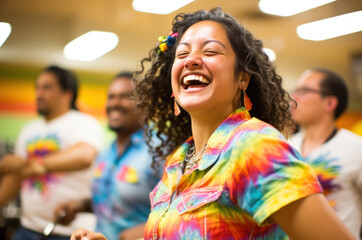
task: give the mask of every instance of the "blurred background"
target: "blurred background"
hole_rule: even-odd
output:
[[[92,114],[105,125],[105,115],[104,108],[107,86],[114,75],[122,70],[135,70],[142,58],[147,56],[149,49],[155,46],[159,36],[168,34],[171,29],[171,22],[176,13],[192,11],[220,6],[239,20],[258,38],[263,41],[265,47],[273,50],[276,57],[274,62],[278,72],[284,79],[283,85],[289,91],[293,90],[298,78],[304,70],[313,67],[326,67],[338,73],[347,81],[351,95],[348,111],[338,120],[338,125],[362,134],[362,20],[356,22],[360,29],[353,33],[320,41],[304,40],[297,35],[296,28],[302,24],[362,10],[362,0],[337,0],[310,10],[289,16],[279,16],[262,12],[256,0],[190,0],[188,4],[168,14],[157,14],[141,12],[134,9],[133,0],[0,0],[0,22],[11,24],[11,33],[0,48],[0,157],[7,152],[12,152],[15,140],[22,126],[28,121],[37,117],[35,106],[34,82],[41,69],[50,64],[56,64],[74,71],[80,80],[80,96],[77,104],[82,111]],[[118,36],[118,45],[107,53],[92,61],[70,60],[64,54],[64,47],[72,40],[90,31],[101,31],[112,32]],[[15,207],[8,215],[16,216],[18,213]],[[164,3],[153,4],[158,8],[171,1]]]
[[[140,60],[148,54],[149,49],[155,45],[159,36],[170,33],[172,20],[176,13],[192,11],[220,6],[241,21],[255,36],[263,41],[266,48],[272,49],[276,55],[275,64],[278,72],[284,79],[284,86],[288,91],[292,91],[299,76],[305,69],[312,67],[325,67],[334,70],[345,78],[351,92],[351,99],[346,117],[340,119],[342,125],[350,129],[361,118],[362,106],[362,31],[321,41],[302,40],[296,33],[297,26],[303,24],[352,12],[362,10],[362,0],[339,0],[287,17],[278,16],[264,13],[260,10],[257,0],[195,0],[183,7],[168,14],[155,14],[136,11],[133,7],[131,0],[0,0],[0,22],[10,23],[12,30],[8,38],[0,48],[0,140],[12,143],[15,139],[24,123],[36,117],[34,102],[34,81],[42,68],[50,64],[56,64],[74,71],[80,79],[80,97],[78,103],[80,109],[95,116],[101,121],[105,119],[104,106],[107,86],[113,75],[122,70],[135,70]],[[92,61],[70,60],[64,56],[64,48],[69,42],[85,33],[93,30],[112,32],[118,36],[118,45],[108,53]]]

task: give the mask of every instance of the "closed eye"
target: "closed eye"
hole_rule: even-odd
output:
[[[215,55],[219,53],[218,51],[212,50],[207,50],[203,52],[207,55]]]
[[[183,58],[187,56],[188,54],[188,52],[180,52],[176,54],[176,57],[179,58]]]

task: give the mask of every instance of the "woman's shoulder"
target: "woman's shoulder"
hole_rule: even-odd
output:
[[[242,137],[246,137],[261,138],[276,138],[285,141],[283,134],[270,124],[260,120],[254,117],[247,121],[241,124],[235,129],[234,134],[235,135],[242,135]]]

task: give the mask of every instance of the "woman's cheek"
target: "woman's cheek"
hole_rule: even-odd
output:
[[[172,67],[171,82],[172,86],[172,90],[175,91],[179,88],[179,81],[180,75],[182,71],[183,67],[183,60],[178,60],[176,59]]]

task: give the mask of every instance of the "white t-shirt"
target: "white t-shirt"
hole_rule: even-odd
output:
[[[51,173],[37,177],[29,178],[22,182],[21,195],[21,205],[22,209],[21,224],[27,228],[37,232],[42,232],[47,224],[54,221],[54,209],[58,204],[71,200],[89,198],[91,197],[91,186],[92,172],[91,167],[86,169],[61,173]],[[28,159],[44,156],[50,153],[64,150],[78,143],[83,142],[87,143],[95,147],[98,151],[102,150],[103,136],[102,130],[96,119],[86,114],[73,110],[71,110],[65,114],[48,122],[41,118],[26,125],[22,130],[18,139],[15,150],[16,154]],[[69,225],[65,226],[57,224],[52,233],[62,235],[70,235],[76,229],[80,227],[93,227],[86,224],[95,224],[90,221],[90,214],[78,214],[76,219]]]
[[[324,190],[324,194],[329,202],[340,218],[354,235],[358,240],[362,219],[362,137],[355,134],[345,129],[340,129],[334,137],[309,154],[304,160],[313,167]],[[291,143],[297,150],[301,152],[302,143],[304,138],[303,133],[301,132],[292,136]]]

